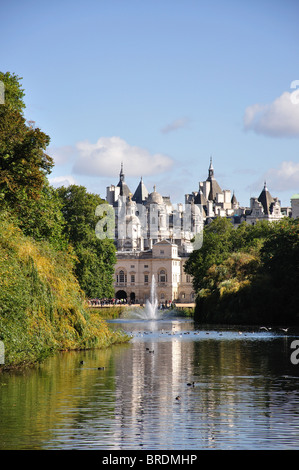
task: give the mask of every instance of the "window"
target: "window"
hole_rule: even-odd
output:
[[[144,265],[144,268],[148,268],[148,265]]]
[[[135,283],[135,276],[133,273],[131,276],[131,283]]]
[[[127,277],[124,271],[122,270],[120,270],[117,277],[117,282],[121,284],[123,284],[127,282]]]
[[[160,269],[159,278],[159,282],[161,283],[165,283],[166,281],[166,271],[162,269],[161,271]]]
[[[131,265],[131,268],[135,268],[135,265]]]
[[[148,274],[145,274],[144,277],[144,283],[147,284],[148,282]]]
[[[164,250],[160,250],[160,254],[164,254]]]

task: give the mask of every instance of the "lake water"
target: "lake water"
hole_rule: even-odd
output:
[[[110,321],[111,328],[121,328],[133,335],[131,342],[104,350],[58,353],[37,367],[24,370],[0,374],[0,449],[69,449],[136,450],[271,449],[299,449],[299,366],[291,363],[291,343],[299,336],[291,328],[287,334],[277,328],[270,331],[253,328],[197,327],[192,320],[171,318],[157,321]]]

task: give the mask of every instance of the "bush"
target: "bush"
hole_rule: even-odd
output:
[[[78,349],[96,347],[104,347],[116,342],[127,340],[126,336],[122,337],[117,333],[110,331],[106,323],[97,315],[89,313],[83,293],[73,273],[74,261],[73,256],[69,253],[57,251],[46,242],[35,242],[31,237],[25,237],[21,231],[7,218],[7,214],[3,214],[0,218],[0,338],[5,344],[5,365],[28,363],[41,360],[55,350]]]

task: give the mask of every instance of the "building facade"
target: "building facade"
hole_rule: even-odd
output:
[[[152,276],[155,277],[158,302],[161,304],[167,304],[174,301],[177,302],[189,303],[194,301],[194,292],[190,276],[185,274],[184,269],[184,264],[187,258],[178,255],[178,246],[166,240],[162,240],[154,244],[152,249],[133,253],[123,251],[117,253],[117,263],[115,271],[115,294],[117,298],[126,299],[131,302],[144,304],[149,297],[152,280]]]
[[[215,177],[212,159],[210,159],[207,179],[199,183],[198,190],[185,195],[185,203],[174,206],[168,196],[162,196],[154,187],[152,192],[148,191],[142,178],[133,194],[125,181],[123,165],[121,167],[118,184],[107,187],[106,200],[114,210],[115,222],[115,243],[117,250],[117,262],[115,270],[115,297],[133,302],[144,303],[150,296],[152,276],[155,277],[159,302],[194,302],[192,280],[184,271],[184,264],[194,248],[200,248],[204,225],[210,223],[215,217],[228,217],[236,227],[244,221],[252,225],[261,220],[277,221],[290,212],[288,207],[283,212],[278,198],[273,198],[267,188],[265,183],[259,197],[250,199],[250,207],[241,207],[234,193],[227,189],[222,190]],[[292,209],[295,216],[299,217],[299,198],[292,197]]]
[[[299,194],[294,194],[291,198],[291,209],[292,217],[295,219],[299,218]]]

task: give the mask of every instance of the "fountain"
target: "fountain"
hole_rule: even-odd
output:
[[[146,304],[144,308],[133,308],[129,310],[125,316],[132,319],[134,318],[138,319],[147,320],[156,320],[161,319],[162,315],[162,311],[158,309],[158,300],[156,290],[156,283],[155,276],[152,274],[152,278],[150,294],[150,298],[146,300]]]
[[[156,276],[152,275],[152,279],[150,295],[150,299],[147,299],[145,309],[145,315],[147,319],[156,319],[158,314],[158,300],[156,292],[156,282],[155,277]]]

